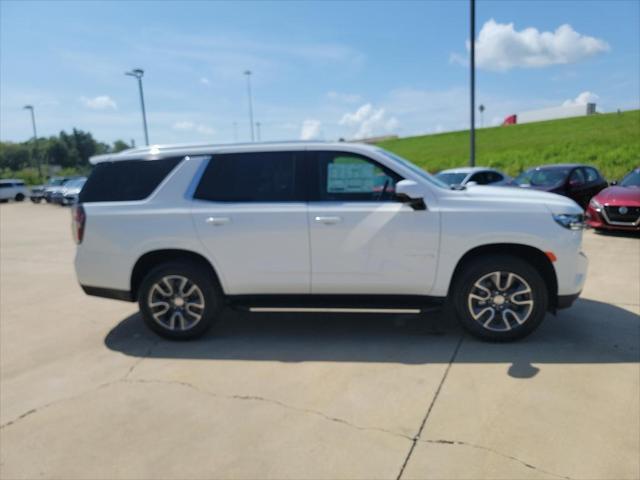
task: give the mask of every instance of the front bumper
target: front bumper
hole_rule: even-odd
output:
[[[582,292],[580,292],[570,295],[562,295],[558,296],[557,303],[556,305],[557,309],[565,309],[571,307],[574,302],[578,299],[581,293]]]
[[[615,225],[608,223],[602,212],[595,209],[590,205],[589,205],[586,211],[586,222],[589,227],[596,229],[615,231],[640,232],[640,224],[636,225]]]

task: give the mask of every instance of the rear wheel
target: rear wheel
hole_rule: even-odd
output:
[[[546,313],[549,300],[546,285],[540,274],[533,266],[517,257],[496,255],[492,255],[482,258],[478,258],[466,266],[456,280],[452,297],[454,310],[459,321],[473,335],[484,340],[495,341],[509,341],[522,338],[530,334],[540,325]]]
[[[220,288],[205,269],[194,263],[165,263],[152,270],[143,280],[139,290],[138,302],[145,322],[153,331],[166,338],[177,340],[183,340],[196,338],[204,334],[216,322],[222,307],[222,296]]]
[[[20,202],[24,201],[25,197],[25,195],[21,193],[17,193],[19,194],[16,194],[15,199],[16,201]]]

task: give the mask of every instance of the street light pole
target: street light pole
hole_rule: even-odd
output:
[[[470,134],[470,158],[469,162],[471,167],[475,166],[475,0],[470,0],[470,115],[471,119]]]
[[[37,138],[38,140],[37,134],[35,118],[34,107],[31,105],[27,105],[22,108],[30,111],[33,131],[33,139],[34,143],[33,150],[33,156],[36,161],[37,165],[38,173],[39,176],[42,180],[42,173],[40,160],[37,154]]]
[[[247,90],[248,94],[249,112],[249,117],[251,137],[251,141],[254,142],[255,140],[254,131],[253,112],[252,99],[251,82],[250,78],[252,73],[250,70],[246,70],[244,73],[247,77]]]
[[[142,78],[144,74],[144,70],[137,68],[129,72],[125,72],[125,75],[131,76],[136,78],[138,82],[141,107],[143,120],[143,124],[145,140],[145,144],[149,145],[148,131],[147,124],[146,113],[144,99],[142,82]]]

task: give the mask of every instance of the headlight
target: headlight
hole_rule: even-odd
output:
[[[580,230],[585,228],[584,215],[580,213],[575,214],[554,214],[553,217],[556,222],[563,227],[572,230]]]
[[[600,212],[602,208],[602,205],[593,197],[590,201],[590,206],[595,210],[598,212]]]

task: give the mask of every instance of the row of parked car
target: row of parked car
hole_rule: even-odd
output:
[[[479,185],[506,186],[534,189],[563,195],[573,199],[586,211],[587,223],[596,230],[640,231],[640,166],[630,172],[619,182],[614,181],[609,184],[597,169],[589,165],[575,164],[554,164],[531,168],[512,178],[496,169],[481,167],[474,167],[450,169],[439,172],[435,177],[452,186],[460,185],[465,186]]]
[[[86,177],[75,176],[77,177],[52,177],[45,185],[31,188],[30,200],[35,203],[39,203],[42,201],[62,205],[71,205],[75,203],[87,179]]]

